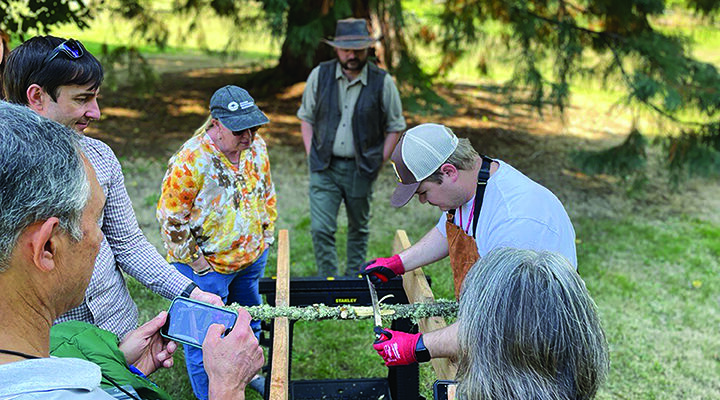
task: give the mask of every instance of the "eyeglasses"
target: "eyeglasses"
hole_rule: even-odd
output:
[[[81,42],[74,39],[68,39],[63,42],[53,49],[46,57],[41,64],[41,68],[50,62],[60,54],[63,54],[72,60],[76,60],[83,56],[85,49]]]
[[[232,131],[232,134],[235,136],[239,136],[243,135],[246,131],[249,131],[251,136],[254,136],[256,132],[260,129],[260,126],[255,126],[253,127],[238,131]]]

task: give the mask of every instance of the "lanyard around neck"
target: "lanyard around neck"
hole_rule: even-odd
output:
[[[460,228],[467,234],[475,238],[477,224],[483,201],[485,190],[490,174],[491,165],[494,160],[481,154],[482,164],[477,177],[477,188],[475,194],[475,200],[471,209],[470,217],[468,215],[468,226],[471,230],[467,232],[466,228],[463,228],[462,215],[462,208],[460,208]],[[454,215],[456,210],[453,210],[448,212],[452,215]]]
[[[462,208],[463,207],[459,208],[459,220],[460,224],[459,225],[461,229],[464,232],[469,235],[474,236],[474,232],[469,232],[472,226],[473,219],[476,202],[474,201],[473,201],[471,209],[467,219],[467,226],[464,226],[463,221],[463,217]]]

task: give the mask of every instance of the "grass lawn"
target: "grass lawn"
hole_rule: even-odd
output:
[[[477,47],[451,71],[450,78],[464,82],[487,82],[482,85],[455,85],[438,91],[455,95],[462,107],[456,116],[444,117],[407,116],[414,122],[443,122],[454,127],[460,136],[472,136],[473,143],[491,156],[505,160],[552,190],[564,203],[576,227],[579,270],[599,308],[610,345],[612,373],[599,394],[599,399],[720,399],[720,186],[715,180],[685,182],[677,192],[669,191],[662,165],[650,163],[649,182],[641,193],[629,193],[621,179],[606,176],[588,177],[574,170],[567,160],[569,151],[579,148],[597,148],[620,142],[639,113],[622,107],[610,108],[621,96],[614,86],[601,91],[597,82],[581,82],[563,126],[517,108],[510,111],[492,102],[492,87],[509,77],[508,58],[490,53],[490,77],[479,77],[473,68],[484,46]],[[370,321],[299,323],[295,326],[292,379],[383,377],[387,371],[370,345],[373,339]],[[275,105],[265,99],[272,121],[267,131],[273,178],[278,192],[279,219],[276,228],[290,230],[291,276],[314,275],[307,195],[308,173],[301,148],[285,144],[282,139],[300,131],[294,115],[277,111]],[[413,243],[435,224],[440,212],[414,201],[398,211],[387,204],[395,179],[387,165],[376,182],[368,257],[389,256],[395,229],[405,229]],[[152,154],[120,154],[128,187],[141,227],[151,241],[164,255],[154,214],[168,153],[176,149],[178,136]],[[278,46],[265,36],[244,42],[244,52],[232,62],[209,56],[198,57],[197,44],[173,43],[173,54],[156,58],[155,65],[169,71],[193,63],[199,68],[270,61],[278,54]],[[696,30],[696,52],[711,63],[720,61],[718,30],[686,24],[687,18],[670,16],[656,23]],[[151,376],[176,399],[193,399],[180,350],[174,367]],[[102,29],[80,32],[65,29],[54,34],[83,39],[93,52],[103,40],[119,46],[128,39],[125,28],[107,22]],[[170,304],[128,277],[131,292],[140,309],[142,323]],[[437,298],[452,298],[451,274],[447,261],[423,268],[433,278],[433,289]],[[114,138],[112,129],[103,128],[103,123],[118,115],[141,115],[140,124],[156,118],[143,116],[141,107],[126,114],[124,106],[104,109],[105,117],[95,127],[102,138]],[[432,372],[428,365],[421,366],[421,394],[431,399]],[[167,119],[205,112],[206,98],[203,102],[181,109]],[[417,25],[433,20],[432,13],[422,6],[417,9]],[[648,130],[662,130],[662,124],[647,114]],[[276,254],[272,251],[265,276],[274,275]],[[437,60],[431,48],[422,59],[431,66]],[[344,244],[346,232],[341,221],[338,242]],[[498,106],[483,108],[473,105],[475,101]],[[344,260],[344,245],[338,247],[340,260]],[[197,125],[186,127],[187,137]],[[297,93],[287,101],[298,103]],[[248,391],[250,400],[260,398]],[[405,1],[415,5],[428,2]],[[339,221],[346,220],[342,210]]]
[[[720,398],[720,365],[718,291],[720,284],[720,225],[699,215],[676,213],[669,215],[654,211],[600,218],[575,212],[574,202],[565,201],[577,231],[579,271],[599,307],[610,344],[612,366],[610,379],[600,392],[599,399],[631,398],[696,399]],[[379,358],[371,348],[371,322],[302,322],[295,326],[292,379],[332,379],[385,376],[386,372]],[[271,148],[272,170],[279,198],[279,214],[278,229],[289,229],[291,241],[291,274],[296,277],[310,275],[314,272],[309,230],[306,171],[302,154],[290,148]],[[392,171],[386,166],[376,186],[371,227],[370,257],[390,255],[392,235],[395,229],[406,229],[413,242],[435,223],[438,213],[433,208],[414,201],[401,210],[394,210],[387,204],[393,185]],[[151,199],[156,195],[164,170],[162,162],[145,159],[125,159],[124,164],[126,176],[139,218],[146,233],[157,246],[159,242]],[[177,357],[178,366],[154,376],[177,399],[192,399],[181,357]],[[159,310],[167,307],[167,302],[131,281],[133,296],[141,307],[143,321]],[[452,298],[451,274],[446,261],[424,269],[433,279],[436,297]],[[422,393],[431,398],[430,388],[434,378],[430,369],[423,365],[421,379]],[[275,254],[271,254],[266,277],[274,272]]]

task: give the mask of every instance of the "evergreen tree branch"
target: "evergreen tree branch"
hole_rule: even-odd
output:
[[[633,92],[639,91],[633,83],[629,74],[623,65],[621,57],[612,41],[627,41],[627,38],[614,32],[602,31],[597,31],[574,24],[540,15],[536,13],[516,7],[512,7],[518,12],[545,22],[552,25],[567,28],[596,37],[601,39],[613,56],[614,63],[617,67],[627,87]],[[693,126],[707,126],[708,123],[681,120],[650,101],[647,99],[636,97],[638,101],[645,105],[666,118],[680,125]]]
[[[681,120],[646,99],[638,98],[639,101],[658,113],[676,123],[683,125],[705,126],[707,124],[693,121],[687,121]],[[635,91],[638,89],[632,83],[629,75],[622,64],[620,57],[617,51],[609,42],[606,37],[602,36],[602,38],[611,52],[618,68],[619,69],[625,83],[631,90]]]

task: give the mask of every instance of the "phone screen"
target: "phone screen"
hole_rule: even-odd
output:
[[[235,312],[185,298],[179,297],[173,301],[168,312],[168,318],[161,332],[165,336],[173,340],[198,347],[201,347],[208,329],[213,324],[222,324],[227,328],[226,333],[234,326],[238,315]]]
[[[434,396],[434,400],[455,400],[456,396],[457,382],[453,381],[445,380],[439,380],[434,383],[433,388]]]

